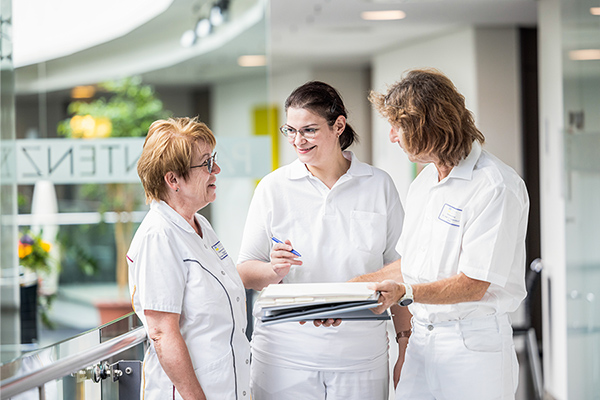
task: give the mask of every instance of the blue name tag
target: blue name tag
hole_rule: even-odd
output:
[[[221,243],[220,241],[218,242],[212,246],[213,250],[217,253],[218,257],[222,260],[226,258],[228,255],[224,247]]]
[[[442,221],[447,223],[453,226],[460,226],[460,222],[462,213],[462,210],[445,203],[438,217]]]

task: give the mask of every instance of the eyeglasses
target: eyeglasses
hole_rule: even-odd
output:
[[[194,168],[198,168],[202,167],[207,166],[207,167],[209,174],[211,174],[213,170],[213,168],[216,164],[217,160],[216,158],[217,154],[216,151],[214,154],[205,161],[199,165],[194,166],[190,166],[190,169]]]
[[[297,133],[300,133],[304,138],[308,139],[312,139],[315,137],[318,130],[317,128],[302,128],[298,130],[290,127],[286,125],[280,127],[281,133],[289,139],[295,139]]]

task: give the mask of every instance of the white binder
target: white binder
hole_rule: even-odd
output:
[[[343,282],[341,283],[308,283],[286,284],[273,284],[266,287],[260,294],[254,305],[254,315],[265,325],[293,321],[308,321],[317,319],[340,318],[345,321],[372,320],[386,320],[391,318],[388,311],[381,314],[375,314],[369,309],[377,307],[379,294],[375,291],[367,288],[368,282]]]

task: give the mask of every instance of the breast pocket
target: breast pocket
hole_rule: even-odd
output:
[[[387,222],[385,216],[381,214],[363,211],[358,211],[354,210],[351,214],[350,225],[350,241],[354,247],[361,251],[368,252],[374,254],[381,254],[385,251],[386,243]]]
[[[453,267],[458,260],[461,248],[463,231],[461,227],[449,224],[439,220],[435,220],[433,225],[431,234],[430,249],[429,257],[433,260],[435,265],[444,273],[451,273]],[[444,270],[449,267],[451,270]]]

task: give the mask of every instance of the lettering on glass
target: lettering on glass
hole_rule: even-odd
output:
[[[86,139],[59,139],[17,140],[17,184],[31,184],[40,179],[46,179],[58,184],[103,183],[136,183],[140,181],[137,172],[137,163],[141,154],[145,138],[114,138],[90,140]]]

